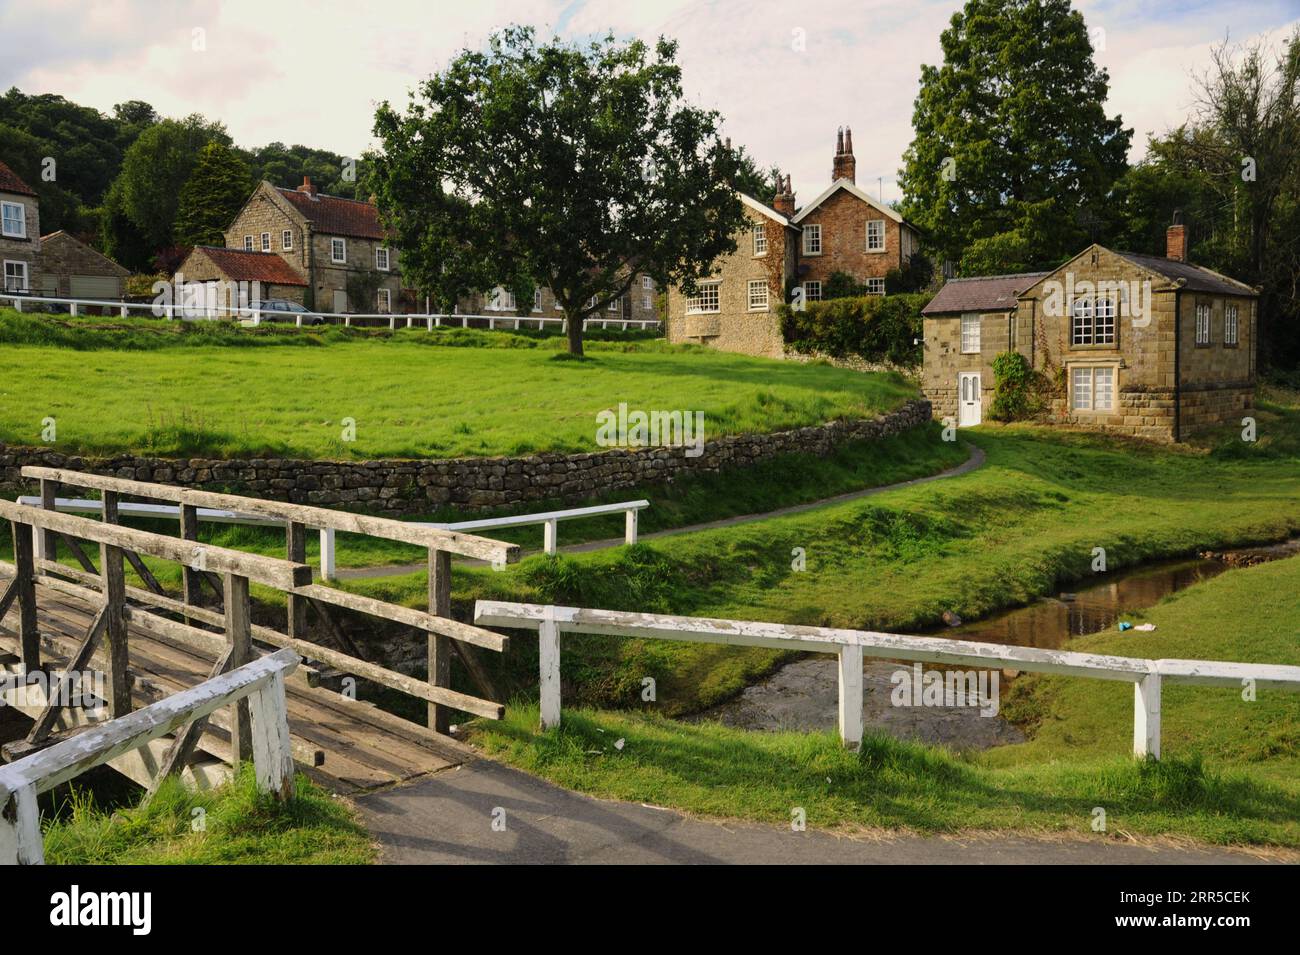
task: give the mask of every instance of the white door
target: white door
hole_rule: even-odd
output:
[[[334,313],[346,313],[348,310],[348,298],[346,290],[340,290],[336,289],[333,293],[333,307],[332,309]]]
[[[959,372],[958,381],[958,426],[963,427],[979,425],[982,419],[980,373]]]

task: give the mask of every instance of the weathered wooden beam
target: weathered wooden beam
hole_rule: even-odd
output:
[[[58,481],[43,479],[40,482],[40,490],[41,508],[55,511],[59,486]],[[57,546],[58,537],[55,532],[48,530],[38,531],[42,542],[40,558],[58,561]]]
[[[62,533],[55,532],[55,538],[67,544],[69,550],[84,570],[95,574],[98,569],[75,537]]]
[[[554,620],[542,620],[539,625],[539,683],[540,705],[540,728],[545,730],[558,726],[561,720],[561,690],[560,665],[561,653],[559,628]]]
[[[225,577],[224,599],[225,607],[225,633],[229,649],[229,663],[232,668],[242,666],[252,661],[251,606],[248,578],[228,573]],[[252,740],[249,707],[246,699],[242,699],[235,704],[231,737],[235,763],[246,760],[252,756]]]
[[[130,686],[127,674],[129,655],[126,615],[124,566],[121,549],[103,542],[100,546],[100,558],[104,604],[107,663],[105,670],[108,709],[111,719],[127,715],[131,710]]]
[[[401,606],[321,585],[294,588],[292,593],[405,625],[434,634],[438,634],[498,652],[503,652],[508,646],[508,638],[500,634],[454,620],[448,617]],[[447,610],[450,614],[450,599],[448,594]]]
[[[34,544],[31,527],[20,523],[10,522],[15,558],[15,573],[14,584],[17,588],[17,599],[19,603],[19,627],[20,651],[24,665],[29,673],[41,669],[35,586]]]
[[[431,548],[428,553],[428,609],[431,616],[449,618],[451,614],[451,553]],[[427,653],[428,681],[432,687],[445,688],[450,687],[450,667],[451,651],[449,637],[437,632],[428,632]],[[428,727],[439,733],[450,733],[450,713],[445,707],[430,701],[428,708]]]
[[[89,666],[99,639],[105,630],[107,621],[107,608],[105,605],[93,618],[82,641],[52,686],[44,707],[26,738],[27,744],[38,745],[44,743],[54,726],[63,704],[64,695],[76,675],[83,673]]]
[[[260,583],[286,590],[310,583],[312,570],[306,564],[292,564],[286,561],[214,546],[190,543],[176,538],[60,513],[52,512],[0,500],[0,519],[7,519],[49,528],[65,534],[101,544],[178,562],[195,569],[247,577]]]
[[[20,588],[19,580],[16,578],[11,579],[0,594],[0,619],[1,621],[8,612],[10,607],[19,596]]]
[[[184,603],[191,606],[198,605],[202,596],[201,585],[197,570],[182,564],[182,598]],[[197,543],[198,539],[198,528],[197,508],[191,505],[181,504],[179,512],[179,527],[181,539]]]
[[[287,632],[291,637],[300,638],[306,636],[306,614],[307,604],[305,599],[297,595],[289,594],[286,599],[287,611]],[[289,561],[295,563],[306,563],[306,527],[302,523],[290,521],[286,526],[286,556]]]
[[[489,561],[517,562],[519,554],[518,545],[386,518],[297,504],[224,494],[83,473],[64,469],[29,466],[22,469],[23,475],[30,478],[57,480],[61,483],[202,507],[243,512],[276,518],[285,522],[296,521],[310,527],[331,528],[337,531],[373,536]]]
[[[365,659],[360,649],[331,613],[329,605],[319,600],[311,598],[305,598],[323,624],[330,632],[342,650],[358,658]],[[291,599],[295,599],[297,595],[291,595]]]
[[[863,735],[864,679],[862,647],[849,644],[842,647],[838,655],[838,724],[843,745],[850,750],[859,750]]]
[[[205,730],[211,714],[198,717],[176,733],[162,760],[153,781],[146,794],[146,803],[156,793],[163,780],[177,773],[189,763],[197,745]],[[233,646],[227,646],[226,650],[212,667],[208,680],[220,676],[232,669]]]
[[[502,695],[499,691],[486,666],[480,657],[475,647],[453,639],[450,644],[452,650],[461,661],[469,675],[471,680],[488,699],[499,700]]]

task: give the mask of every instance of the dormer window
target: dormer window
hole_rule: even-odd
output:
[[[346,241],[342,238],[331,238],[331,262],[341,264],[346,263]]]
[[[25,208],[22,203],[8,202],[0,202],[0,234],[8,238],[27,239],[25,213]]]

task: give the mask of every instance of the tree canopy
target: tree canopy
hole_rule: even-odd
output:
[[[737,155],[718,135],[718,114],[685,104],[673,41],[619,43],[611,36],[580,47],[555,40],[539,44],[530,28],[512,27],[493,35],[486,50],[463,50],[446,69],[416,88],[404,113],[384,102],[377,111],[374,131],[382,146],[372,160],[372,183],[384,222],[397,233],[406,279],[443,301],[471,284],[503,286],[528,303],[537,284],[549,287],[567,318],[570,352],[582,354],[582,319],[627,293],[638,272],[649,274],[661,284],[694,285],[718,256],[735,249],[732,233],[743,223],[743,209],[733,186],[739,170]]]
[[[180,190],[175,225],[175,240],[182,245],[223,245],[225,231],[247,199],[252,189],[248,167],[235,151],[215,140],[203,147],[188,179]]]
[[[935,249],[965,274],[1054,266],[1098,234],[1104,223],[1108,191],[1125,170],[1131,131],[1105,112],[1109,75],[1094,63],[1092,44],[1083,17],[1065,0],[968,0],[942,33],[943,64],[922,66],[921,89],[913,108],[914,139],[906,152],[900,177],[905,215],[928,231]]]

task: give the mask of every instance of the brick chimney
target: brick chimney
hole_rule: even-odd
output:
[[[319,192],[312,182],[309,176],[304,175],[302,184],[298,187],[296,191],[314,196]]]
[[[1175,210],[1172,223],[1167,229],[1166,236],[1167,249],[1166,254],[1167,259],[1182,262],[1186,261],[1186,231],[1185,226],[1182,222],[1182,215],[1180,210]]]
[[[777,190],[772,203],[772,208],[786,217],[792,217],[795,212],[795,196],[792,190],[789,174],[783,177],[778,177]]]
[[[855,173],[856,163],[853,152],[851,128],[844,127],[837,131],[837,142],[836,151],[833,162],[832,180],[847,179],[851,182],[855,182]]]

